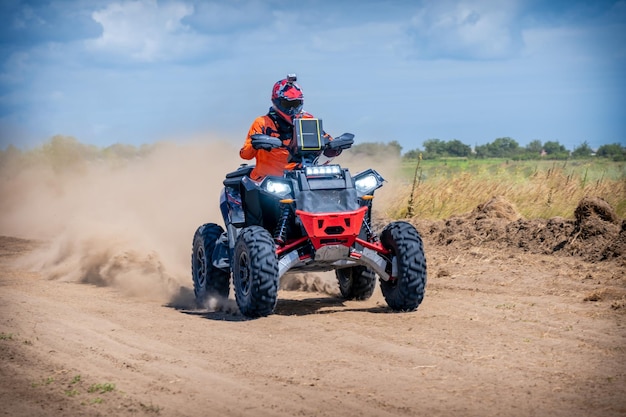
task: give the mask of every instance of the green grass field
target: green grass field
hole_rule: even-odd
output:
[[[412,190],[412,215],[428,219],[440,219],[467,212],[496,195],[502,196],[512,203],[524,218],[547,218],[556,217],[573,218],[576,206],[583,197],[600,197],[610,203],[619,217],[626,218],[626,163],[597,158],[585,160],[555,161],[516,161],[501,159],[480,159],[451,158],[436,160],[404,160],[401,166],[402,189],[397,195],[390,216],[400,218],[407,217]]]

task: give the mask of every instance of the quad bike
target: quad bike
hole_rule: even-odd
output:
[[[192,273],[195,297],[201,307],[209,296],[228,297],[232,274],[236,302],[242,314],[249,317],[267,316],[275,311],[280,278],[288,273],[311,271],[335,271],[342,297],[346,299],[366,300],[372,296],[378,275],[384,299],[393,311],[414,311],[423,300],[426,282],[426,263],[421,236],[410,223],[399,221],[388,224],[378,237],[371,228],[371,213],[374,191],[382,186],[384,179],[372,168],[352,176],[348,170],[337,165],[320,163],[326,150],[337,153],[352,146],[354,135],[346,133],[330,141],[322,134],[321,119],[295,119],[293,138],[288,147],[292,161],[298,162],[298,168],[285,172],[282,177],[268,176],[257,182],[248,177],[253,167],[246,164],[226,175],[220,204],[226,228],[214,223],[207,223],[198,228],[193,238]],[[267,150],[284,146],[278,138],[259,134],[252,137],[253,148]]]

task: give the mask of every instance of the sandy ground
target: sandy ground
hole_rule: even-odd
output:
[[[388,309],[378,287],[369,301],[341,301],[333,275],[302,276],[283,281],[275,315],[250,321],[240,315],[233,299],[212,301],[203,310],[194,307],[189,261],[193,231],[203,222],[219,220],[217,201],[224,173],[239,165],[235,140],[230,143],[164,144],[142,157],[122,159],[83,158],[77,144],[52,143],[40,152],[6,154],[0,165],[0,415],[13,416],[511,416],[626,416],[626,224],[598,201],[581,202],[573,219],[525,220],[506,201],[496,198],[467,213],[441,222],[415,222],[424,239],[428,269],[426,297],[416,312],[395,314]],[[390,182],[377,193],[376,207],[384,213],[385,192],[395,193],[393,175],[378,161],[352,161],[376,167]]]
[[[160,415],[167,416],[419,416],[613,416],[626,415],[626,332],[624,328],[624,264],[619,262],[592,263],[576,258],[480,248],[459,251],[425,240],[430,276],[425,300],[415,313],[391,313],[378,288],[370,301],[343,301],[337,297],[334,282],[329,277],[315,279],[326,284],[324,292],[312,291],[321,285],[310,285],[308,291],[281,291],[275,315],[250,321],[238,314],[233,300],[202,310],[192,308],[191,282],[168,301],[130,294],[117,288],[48,278],[20,267],[14,260],[46,243],[4,237],[0,238],[0,414],[10,416]]]

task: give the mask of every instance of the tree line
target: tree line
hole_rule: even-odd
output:
[[[493,142],[473,148],[455,139],[447,141],[436,139],[429,139],[424,142],[422,149],[417,148],[402,154],[402,146],[395,140],[386,143],[376,142],[356,143],[349,151],[353,154],[361,154],[376,158],[385,158],[392,157],[417,160],[420,156],[424,159],[457,158],[504,158],[516,160],[549,159],[581,159],[595,156],[618,161],[626,161],[626,147],[618,143],[602,145],[595,151],[585,142],[570,151],[556,140],[543,143],[537,139],[524,146],[520,146],[512,137],[496,138]],[[39,147],[27,152],[22,151],[10,144],[6,150],[0,149],[0,166],[6,165],[6,162],[17,157],[33,162],[41,158],[51,161],[60,168],[71,165],[75,162],[96,159],[114,161],[129,160],[146,155],[153,151],[157,144],[146,144],[139,147],[125,144],[115,144],[104,148],[82,143],[72,137],[57,135]]]
[[[608,158],[617,161],[626,161],[626,147],[618,143],[602,145],[595,152],[586,141],[571,151],[557,141],[547,141],[533,140],[527,146],[522,146],[516,141],[509,137],[496,138],[493,142],[471,147],[456,139],[446,141],[438,139],[429,139],[423,142],[423,149],[417,148],[402,154],[402,147],[396,140],[388,143],[365,143],[353,145],[352,152],[373,155],[379,155],[383,154],[401,157],[408,159],[417,159],[420,155],[424,159],[434,159],[454,157],[459,158],[506,158],[514,160],[523,160],[546,159],[556,160],[575,159],[582,159],[594,156]]]

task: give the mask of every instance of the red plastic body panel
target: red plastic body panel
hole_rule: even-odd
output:
[[[301,220],[312,244],[316,250],[325,245],[337,245],[352,246],[360,232],[367,207],[364,206],[354,211],[334,213],[311,213],[300,210],[296,210],[296,214]]]

